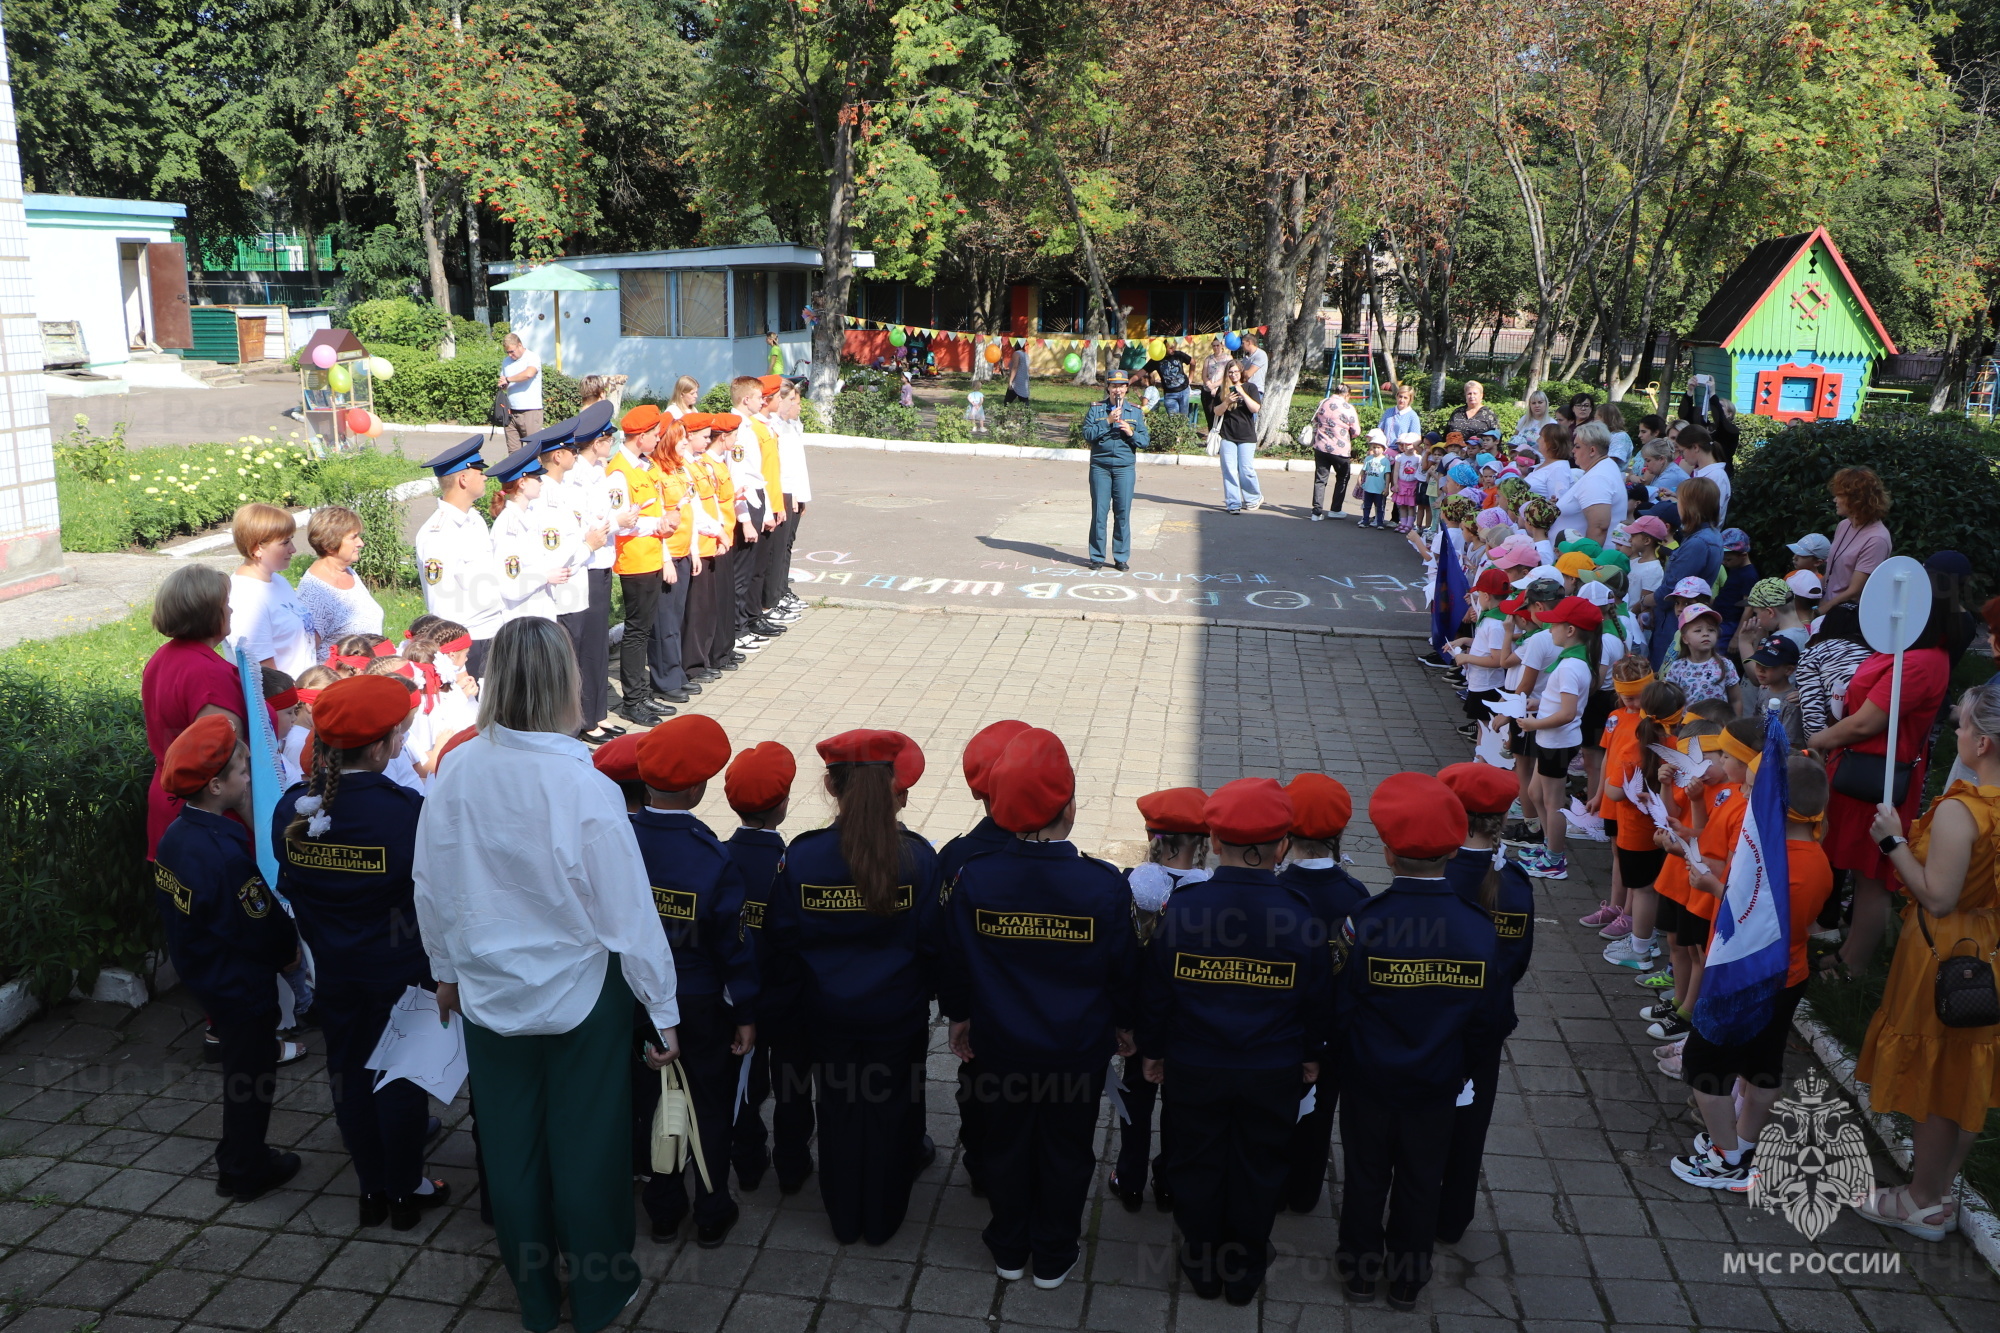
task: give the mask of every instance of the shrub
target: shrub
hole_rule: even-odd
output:
[[[1206,431],[1197,423],[1192,423],[1182,414],[1156,408],[1149,416],[1148,422],[1151,450],[1157,452],[1188,454],[1204,452]]]
[[[953,404],[944,404],[937,407],[932,435],[934,441],[942,443],[969,442],[972,438],[970,425],[962,409]]]
[[[988,408],[988,425],[993,440],[998,443],[1021,446],[1039,446],[1045,442],[1040,439],[1036,416],[1031,404],[1026,402],[1016,402]]]
[[[158,946],[159,928],[145,863],[146,791],[152,770],[137,691],[89,679],[64,679],[61,646],[34,644],[34,655],[15,650],[0,671],[0,722],[11,742],[0,750],[0,828],[10,855],[0,859],[0,979],[23,979],[45,1003],[68,995],[73,971],[86,991],[104,965],[138,968],[145,952]]]
[[[405,296],[360,302],[348,311],[348,327],[363,344],[372,347],[377,342],[436,348],[451,325],[451,318],[444,312],[430,305]]]
[[[1974,567],[1975,602],[2000,589],[2000,548],[1992,539],[2000,529],[2000,474],[1980,432],[1955,418],[1940,417],[1909,425],[1878,426],[1849,422],[1799,424],[1774,433],[1753,447],[1747,433],[1736,460],[1729,520],[1751,535],[1753,557],[1762,569],[1783,570],[1791,565],[1785,546],[1807,532],[1831,533],[1838,521],[1827,485],[1834,473],[1845,466],[1871,467],[1883,480],[1893,503],[1887,519],[1898,553],[1922,559],[1941,549],[1954,549],[1966,555]]]
[[[732,412],[733,404],[728,383],[724,381],[711,386],[699,399],[694,410],[701,413],[714,414]]]
[[[824,419],[817,405],[809,398],[801,398],[800,426],[805,433],[824,433],[828,430]]]

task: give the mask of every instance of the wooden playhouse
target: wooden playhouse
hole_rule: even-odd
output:
[[[1720,395],[1733,401],[1738,410],[1790,422],[1852,418],[1864,396],[1873,365],[1898,351],[1823,226],[1808,233],[1767,240],[1757,245],[1710,299],[1686,340],[1692,348],[1692,373],[1712,375]]]

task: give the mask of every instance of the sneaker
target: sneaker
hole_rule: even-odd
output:
[[[1416,659],[1420,664],[1435,670],[1445,670],[1452,666],[1451,660],[1435,649],[1416,654]]]
[[[1519,846],[1538,845],[1543,843],[1544,837],[1539,823],[1521,820],[1507,826],[1503,833],[1502,842],[1507,845]]]
[[[1331,511],[1327,516],[1332,519],[1337,520],[1345,520],[1348,516],[1342,511]]]
[[[1310,516],[1310,521],[1316,523],[1324,521],[1325,516],[1322,512],[1315,511]]]
[[[1651,971],[1655,965],[1653,951],[1640,951],[1627,936],[1608,945],[1603,953],[1604,960],[1615,965],[1639,971]]]
[[[1711,1136],[1704,1131],[1696,1134],[1693,1140],[1693,1152],[1696,1157],[1701,1157],[1708,1153],[1712,1146]],[[1751,1165],[1754,1172],[1754,1166],[1751,1161],[1755,1151],[1755,1144],[1751,1143],[1744,1150],[1743,1159],[1744,1165]]]
[[[1677,1006],[1669,999],[1664,999],[1642,1007],[1638,1015],[1639,1019],[1651,1022],[1661,1020],[1678,1013]]]
[[[1677,1049],[1673,1054],[1660,1058],[1656,1062],[1656,1067],[1661,1074],[1676,1080],[1684,1080],[1683,1072],[1682,1055]]]
[[[1004,1281],[1017,1281],[1026,1275],[1026,1266],[1015,1268],[1008,1268],[997,1264],[995,1270],[997,1276]]]
[[[1575,758],[1573,758],[1567,771],[1569,776],[1587,776],[1587,770],[1580,754]]]
[[[1744,1193],[1750,1189],[1751,1166],[1747,1158],[1732,1166],[1718,1153],[1711,1149],[1701,1154],[1675,1157],[1670,1164],[1673,1174],[1684,1183],[1705,1189]]]
[[[1685,1044],[1685,1036],[1683,1038],[1665,1043],[1652,1049],[1651,1055],[1657,1061],[1678,1057],[1681,1053]]]
[[[1567,879],[1567,862],[1565,856],[1545,854],[1531,861],[1524,859],[1521,864],[1526,873],[1532,877],[1558,881]]]
[[[1601,901],[1597,909],[1591,913],[1578,918],[1578,925],[1595,929],[1609,925],[1623,914],[1607,901]]]
[[[1672,970],[1669,965],[1634,978],[1634,984],[1644,989],[1657,993],[1663,994],[1671,992],[1674,982]]]
[[[1033,1279],[1033,1283],[1036,1288],[1044,1290],[1053,1290],[1061,1287],[1069,1276],[1075,1271],[1076,1263],[1073,1262],[1071,1266],[1062,1273],[1052,1277],[1044,1277],[1037,1274]]]
[[[1667,1040],[1686,1035],[1691,1031],[1691,1023],[1675,1009],[1671,1012],[1650,1023],[1647,1029],[1648,1035],[1661,1040]]]
[[[1599,931],[1600,938],[1608,940],[1619,940],[1631,935],[1632,923],[1629,915],[1621,911]]]

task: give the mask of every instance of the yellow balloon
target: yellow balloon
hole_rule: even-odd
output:
[[[369,368],[372,375],[377,379],[388,380],[394,377],[394,366],[386,357],[375,356],[368,359]]]
[[[1167,349],[1165,339],[1155,338],[1148,342],[1146,349],[1149,359],[1160,360],[1166,355]]]
[[[345,394],[352,390],[352,375],[348,367],[338,364],[327,370],[327,381],[329,389],[336,394]]]

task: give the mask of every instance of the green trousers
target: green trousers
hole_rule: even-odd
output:
[[[631,1251],[634,1233],[630,1093],[633,998],[615,954],[608,961],[602,990],[589,1016],[571,1032],[550,1036],[502,1036],[467,1022],[466,1034],[472,1096],[500,1255],[516,1289],[523,1327],[536,1333],[555,1329],[561,1320],[563,1264],[567,1268],[572,1324],[581,1333],[602,1329],[617,1317],[639,1285],[640,1273]]]

